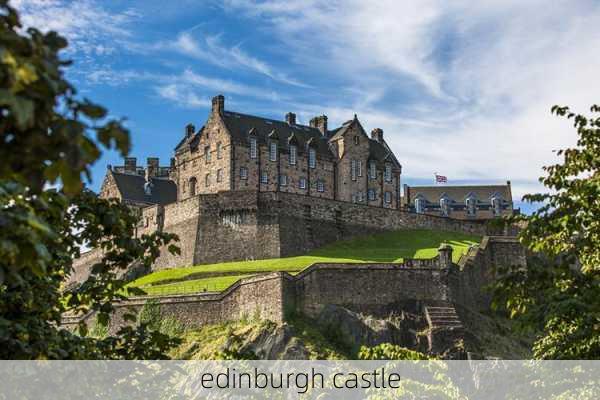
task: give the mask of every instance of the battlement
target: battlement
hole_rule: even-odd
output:
[[[116,166],[108,165],[108,169],[117,173],[134,175],[155,177],[158,178],[168,178],[172,169],[172,166],[159,166],[160,159],[156,157],[151,157],[147,158],[146,166],[137,166],[137,157],[126,157],[124,160],[124,165]]]

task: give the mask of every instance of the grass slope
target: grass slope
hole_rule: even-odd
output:
[[[130,284],[139,287],[149,294],[170,294],[222,290],[241,278],[260,273],[283,271],[296,273],[317,262],[333,263],[400,262],[406,258],[431,258],[436,256],[438,247],[443,243],[448,243],[454,248],[453,258],[456,262],[467,250],[470,245],[479,243],[481,237],[450,232],[423,230],[404,230],[368,236],[338,242],[315,250],[303,256],[202,265],[158,271],[140,278]]]

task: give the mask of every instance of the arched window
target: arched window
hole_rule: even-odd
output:
[[[197,181],[195,177],[191,177],[189,180],[189,188],[190,196],[195,196],[196,194],[196,185]]]
[[[441,214],[444,216],[449,216],[451,211],[450,206],[450,200],[448,197],[444,196],[441,198],[440,199],[440,204]]]
[[[466,198],[465,203],[466,207],[467,215],[472,216],[476,215],[476,205],[477,201],[474,195],[471,194]]]

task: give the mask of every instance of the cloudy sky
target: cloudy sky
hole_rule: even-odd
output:
[[[133,157],[159,156],[166,165],[188,122],[201,126],[206,119],[212,95],[224,93],[227,109],[281,119],[287,111],[297,112],[301,124],[318,114],[327,114],[331,127],[353,117],[355,112],[367,130],[380,126],[403,166],[405,184],[431,184],[434,172],[448,176],[450,183],[496,183],[512,180],[515,198],[537,189],[542,166],[556,161],[552,151],[575,143],[574,130],[565,122],[549,114],[553,104],[569,105],[583,113],[600,100],[600,1],[479,1],[432,1],[293,0],[279,1],[225,0],[212,1],[116,0],[12,0],[23,14],[24,24],[60,31],[72,44],[64,56],[75,61],[67,74],[83,95],[108,107],[112,116],[126,116],[134,139]],[[121,164],[116,154],[107,154],[94,168],[92,187],[98,189],[107,164]]]

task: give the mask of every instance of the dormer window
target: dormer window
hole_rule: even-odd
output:
[[[250,141],[250,158],[252,159],[256,159],[257,157],[257,142],[256,138],[251,138]]]
[[[476,215],[476,198],[471,194],[466,198],[465,202],[467,215],[472,216]]]
[[[269,160],[272,161],[277,161],[277,144],[276,142],[272,142],[270,143]]]
[[[450,203],[450,199],[445,196],[443,196],[440,200],[440,205],[441,215],[444,216],[449,216],[451,212]]]
[[[421,198],[416,198],[415,201],[415,209],[416,213],[420,214],[424,213],[425,209],[425,201]]]
[[[311,148],[309,150],[309,167],[314,169],[315,167],[316,169],[316,153],[315,149]]]
[[[502,206],[502,199],[499,195],[494,195],[491,200],[492,210],[492,211],[495,216],[499,216],[501,214]]]
[[[297,159],[297,147],[294,145],[290,145],[289,152],[289,164],[292,165],[296,165]]]
[[[204,155],[206,164],[207,163],[211,161],[211,159],[210,146],[206,146],[204,150]]]

